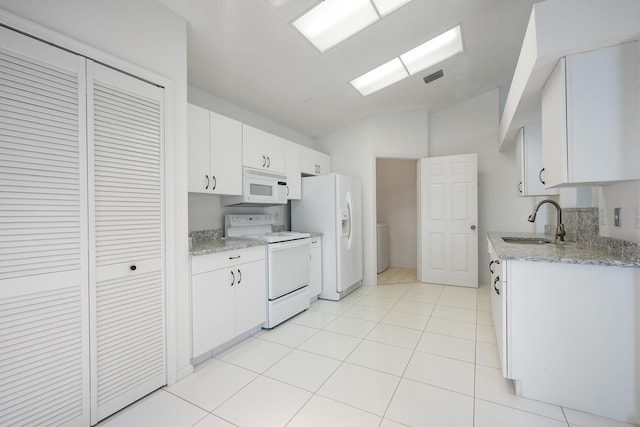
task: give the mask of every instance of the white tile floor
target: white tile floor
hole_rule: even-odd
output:
[[[226,426],[361,426],[544,427],[617,427],[630,425],[548,404],[516,397],[510,383],[501,376],[489,305],[489,288],[471,289],[416,283],[402,283],[362,288],[339,302],[317,301],[310,309],[272,330],[263,331],[197,367],[194,373],[176,384],[159,390],[101,423],[105,426],[192,426],[203,427]]]

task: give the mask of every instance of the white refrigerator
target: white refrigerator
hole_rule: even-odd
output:
[[[338,300],[361,286],[363,276],[361,183],[359,178],[335,174],[330,174],[302,178],[302,199],[291,201],[291,231],[312,232],[322,232],[322,290],[319,297],[323,299]]]

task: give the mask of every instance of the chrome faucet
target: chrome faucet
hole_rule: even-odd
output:
[[[532,213],[528,216],[528,221],[533,223],[536,218],[537,212],[542,205],[546,203],[549,203],[555,206],[557,211],[557,224],[555,236],[555,240],[564,241],[566,234],[564,226],[562,223],[561,214],[561,208],[559,204],[553,200],[549,199],[546,199],[539,202],[534,209]]]

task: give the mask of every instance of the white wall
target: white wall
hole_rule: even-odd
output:
[[[640,216],[640,182],[635,181],[604,186],[598,189],[597,204],[599,208],[599,217],[604,216],[604,221],[600,217],[600,235],[640,243],[640,226],[636,226],[635,219],[636,215]],[[621,207],[621,227],[615,227],[613,224],[613,218],[614,208]]]
[[[428,113],[424,110],[410,112],[379,115],[366,118],[322,137],[318,139],[317,149],[331,155],[332,171],[347,175],[358,176],[362,179],[363,229],[364,285],[376,285],[377,274],[376,267],[376,182],[375,161],[376,157],[397,158],[419,158],[428,156]]]
[[[390,266],[395,267],[416,268],[417,262],[417,171],[417,160],[397,159],[380,159],[376,160],[376,197],[377,223],[386,222],[389,226],[389,236]]]
[[[148,72],[160,77],[165,86],[166,124],[165,147],[166,159],[167,229],[166,242],[168,299],[169,303],[168,311],[171,321],[168,326],[168,371],[170,383],[192,371],[189,363],[190,347],[189,295],[188,288],[187,192],[186,155],[186,110],[187,90],[186,43],[186,22],[153,0],[120,0],[98,1],[74,0],[0,0],[0,8],[52,31],[18,22],[11,23],[20,29],[129,72],[149,78]]]
[[[517,197],[516,192],[517,181],[516,174],[515,152],[513,148],[509,151],[498,152],[499,104],[498,88],[464,102],[436,112],[429,114],[429,157],[474,153],[478,153],[478,227],[479,283],[489,283],[486,233],[492,231],[535,231],[533,225],[527,221],[535,202],[535,198]]]
[[[188,86],[188,102],[217,113],[234,119],[254,127],[294,142],[311,148],[315,148],[316,140],[291,129],[286,127],[272,120],[265,118],[237,105],[218,97],[203,91],[193,86]]]

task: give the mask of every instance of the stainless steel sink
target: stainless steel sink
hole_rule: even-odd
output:
[[[503,236],[502,238],[504,242],[508,243],[523,244],[539,245],[555,243],[553,241],[548,239],[535,237],[513,237]]]

